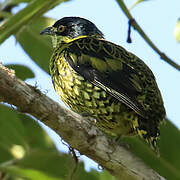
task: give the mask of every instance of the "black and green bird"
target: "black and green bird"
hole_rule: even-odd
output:
[[[105,39],[102,32],[90,21],[79,17],[65,17],[57,21],[56,21],[54,25],[43,30],[41,33],[52,36],[54,51],[50,61],[50,71],[55,89],[61,98],[63,102],[67,105],[74,111],[81,114],[87,114],[95,118],[97,126],[105,132],[114,136],[129,136],[138,134],[150,143],[155,150],[156,148],[156,142],[159,135],[159,124],[165,119],[165,111],[162,98],[154,76],[152,72],[142,60],[122,47],[106,40]]]

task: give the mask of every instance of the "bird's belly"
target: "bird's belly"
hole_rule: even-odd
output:
[[[95,118],[97,126],[102,129],[107,133],[114,135],[129,135],[134,134],[133,123],[131,122],[137,120],[137,115],[130,109],[119,101],[117,100],[100,88],[92,84],[81,76],[71,69],[66,69],[63,73],[53,77],[53,82],[56,90],[59,95],[64,103],[68,106],[74,111],[80,114],[86,114],[91,116]]]

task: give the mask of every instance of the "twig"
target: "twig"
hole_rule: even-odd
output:
[[[59,134],[65,141],[69,143],[71,147],[76,149],[82,154],[86,155],[95,161],[107,170],[118,179],[135,180],[160,180],[165,179],[160,176],[153,170],[146,166],[140,159],[136,157],[130,152],[122,146],[116,144],[112,139],[105,136],[103,132],[102,132],[90,122],[88,118],[83,117],[69,110],[63,108],[58,104],[42,93],[34,87],[27,84],[9,73],[10,71],[6,69],[0,63],[0,95],[4,102],[15,105],[19,111],[30,114],[40,120]]]
[[[128,43],[132,43],[131,36],[131,28],[132,20],[129,20],[128,25],[128,32],[127,41]]]
[[[118,3],[120,7],[125,14],[131,22],[131,24],[134,28],[135,29],[136,29],[143,38],[150,46],[155,51],[159,54],[161,59],[162,59],[169,64],[175,68],[180,71],[180,65],[179,65],[168,57],[167,57],[165,53],[161,52],[155,45],[148,37],[142,29],[138,24],[134,18],[133,18],[128,9],[123,1],[124,0],[116,0]]]

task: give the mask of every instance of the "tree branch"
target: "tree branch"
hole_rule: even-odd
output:
[[[70,146],[76,149],[81,153],[89,157],[95,161],[119,179],[134,180],[156,180],[165,179],[160,176],[153,170],[146,166],[140,159],[136,157],[130,152],[122,146],[120,146],[113,142],[112,139],[106,137],[94,124],[91,118],[85,118],[69,110],[62,108],[59,104],[55,102],[45,95],[40,92],[36,87],[29,85],[19,79],[15,77],[14,71],[10,70],[6,68],[0,64],[0,97],[1,101],[11,104],[15,105],[19,111],[24,113],[28,113],[32,115],[51,128],[55,131],[66,141],[70,144]]]
[[[169,64],[175,68],[180,71],[180,65],[179,65],[172,60],[168,57],[167,57],[165,53],[161,52],[157,47],[148,37],[142,29],[138,24],[134,18],[133,18],[128,9],[123,1],[124,0],[116,0],[122,10],[128,18],[135,30],[137,30],[139,33],[143,38],[150,46],[153,50],[159,54],[161,59],[162,59]]]

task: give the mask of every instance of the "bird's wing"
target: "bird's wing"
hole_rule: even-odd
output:
[[[144,92],[143,84],[145,80],[142,79],[146,77],[146,72],[152,74],[152,78],[154,78],[153,74],[147,66],[137,57],[131,53],[128,52],[123,48],[107,41],[93,38],[83,38],[77,40],[70,44],[66,51],[65,56],[67,61],[73,69],[85,78],[95,85],[101,88],[120,101],[135,111],[135,112],[144,117],[146,112],[141,102],[143,100],[143,96],[141,96]],[[137,97],[141,97],[139,101]]]

